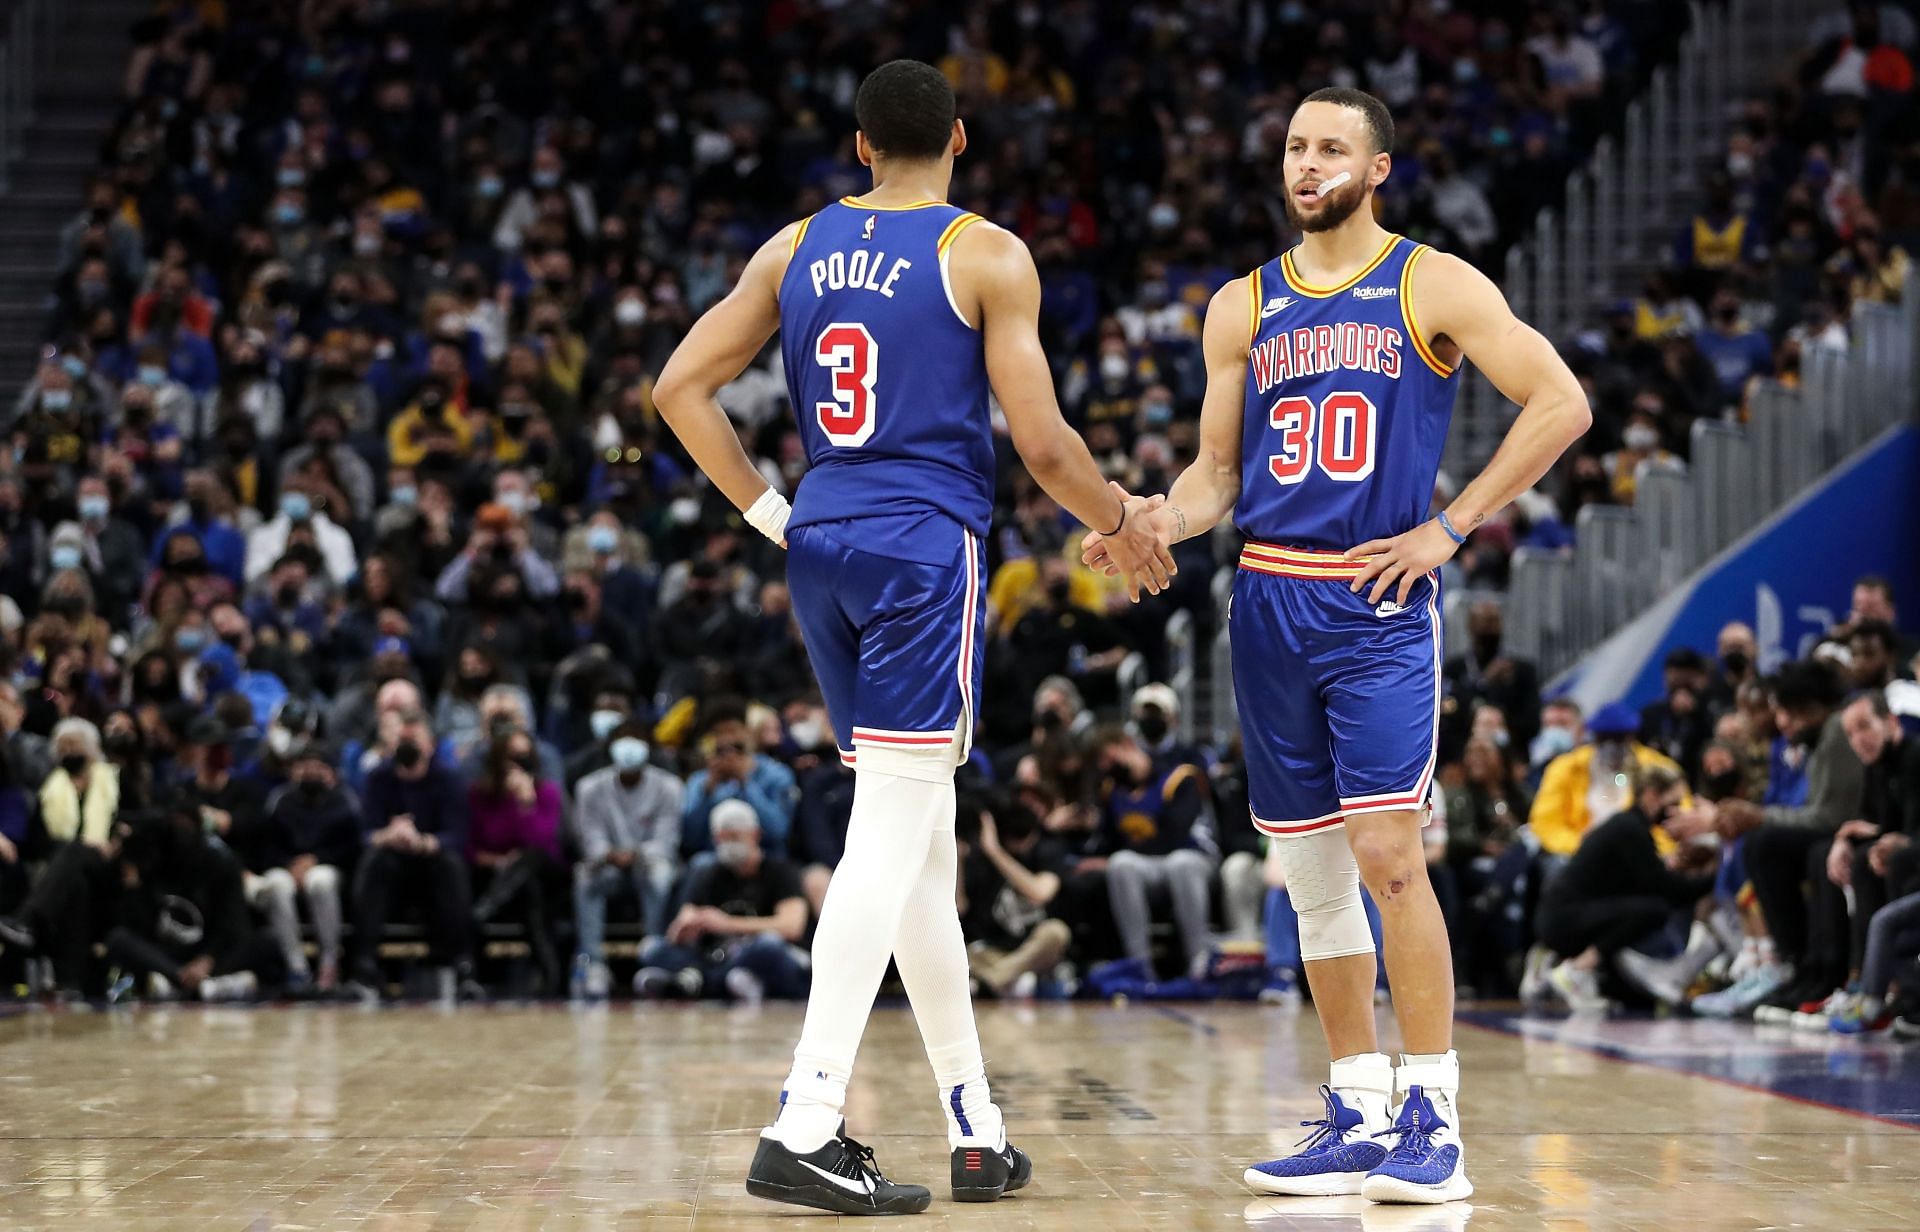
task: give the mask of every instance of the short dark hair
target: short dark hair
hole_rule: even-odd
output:
[[[1897,655],[1899,647],[1899,635],[1892,625],[1884,621],[1872,620],[1864,620],[1855,624],[1849,633],[1848,642],[1864,638],[1878,643],[1889,656]]]
[[[1786,711],[1802,711],[1813,708],[1832,708],[1841,702],[1842,692],[1839,680],[1831,668],[1815,659],[1784,664],[1770,683],[1770,695],[1774,705]]]
[[[1376,153],[1392,153],[1394,144],[1394,123],[1387,105],[1380,99],[1364,91],[1343,87],[1327,87],[1314,91],[1302,100],[1302,104],[1323,102],[1358,110],[1364,118]]]
[[[934,66],[917,60],[899,59],[882,65],[867,76],[859,87],[855,101],[856,122],[875,152],[887,158],[914,161],[937,159],[949,146],[957,109],[954,92],[946,77]]]
[[[1847,702],[1848,707],[1863,701],[1867,703],[1870,711],[1875,718],[1883,720],[1892,716],[1892,711],[1884,690],[1875,688],[1862,690],[1852,695]]]

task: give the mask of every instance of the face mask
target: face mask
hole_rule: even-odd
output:
[[[50,565],[55,572],[78,568],[82,560],[82,554],[79,548],[64,544],[53,549],[50,554]]]
[[[1497,656],[1500,648],[1501,640],[1499,634],[1475,636],[1472,640],[1476,656],[1483,661],[1491,660]]]
[[[1576,745],[1573,733],[1563,728],[1550,727],[1542,730],[1532,743],[1530,751],[1530,761],[1537,765],[1543,764],[1571,750]]]
[[[166,370],[162,367],[151,365],[139,365],[137,375],[140,382],[149,386],[158,386],[164,383],[166,379]]]
[[[614,741],[609,748],[609,755],[616,768],[623,772],[632,772],[644,767],[649,760],[650,748],[645,741],[629,736]]]
[[[293,741],[292,733],[287,729],[276,727],[272,727],[268,730],[266,743],[270,752],[277,757],[283,757],[290,751]]]
[[[291,520],[297,522],[307,521],[312,515],[311,499],[307,494],[299,492],[283,493],[280,504],[281,512]]]
[[[1739,650],[1730,650],[1721,656],[1723,667],[1728,676],[1744,676],[1751,666],[1751,660],[1746,652]]]
[[[1152,428],[1163,428],[1171,422],[1173,415],[1172,405],[1164,401],[1156,400],[1142,404],[1142,414],[1145,424]]]
[[[139,743],[136,735],[128,731],[118,731],[105,737],[103,743],[104,752],[110,757],[119,760],[124,760],[139,752]]]
[[[1702,783],[1703,794],[1708,798],[1716,801],[1732,797],[1738,792],[1742,784],[1742,773],[1736,768],[1706,776]]]
[[[390,494],[390,500],[394,505],[404,507],[412,507],[417,504],[418,494],[417,489],[410,485],[401,485],[393,488]]]
[[[1650,451],[1657,446],[1659,439],[1657,431],[1645,425],[1636,424],[1628,427],[1623,434],[1623,439],[1627,448],[1638,451]]]
[[[304,219],[304,207],[295,202],[282,202],[277,204],[274,209],[274,220],[283,227],[291,227],[299,225]]]
[[[1165,738],[1170,730],[1168,719],[1156,711],[1152,711],[1139,718],[1137,724],[1140,736],[1151,744],[1157,744]]]
[[[596,710],[591,713],[589,723],[592,734],[596,741],[606,741],[612,733],[627,717],[624,713],[614,710]]]
[[[633,327],[644,323],[646,316],[646,307],[643,301],[632,298],[619,300],[614,309],[614,316],[617,323],[622,326]]]
[[[589,528],[586,537],[586,543],[589,550],[597,555],[611,555],[616,552],[618,545],[618,532],[612,528],[602,525],[596,525]]]
[[[72,778],[84,772],[89,764],[89,758],[83,754],[73,754],[61,758],[59,762],[60,768]]]
[[[204,648],[206,641],[205,631],[197,628],[185,628],[177,631],[174,638],[174,646],[184,654],[194,655]]]
[[[1170,203],[1160,202],[1150,208],[1148,219],[1150,227],[1156,231],[1170,231],[1178,225],[1180,216],[1177,208]]]
[[[526,494],[517,490],[511,490],[500,494],[495,497],[497,503],[516,516],[522,516],[526,511],[528,502]]]
[[[504,185],[500,177],[489,175],[479,179],[476,184],[476,191],[482,199],[491,200],[502,196]]]
[[[300,187],[306,182],[305,171],[297,167],[281,167],[277,173],[277,183],[283,187]]]
[[[1456,81],[1463,84],[1467,84],[1477,80],[1479,73],[1477,62],[1469,58],[1463,58],[1456,61],[1453,67],[1454,76]]]
[[[795,746],[803,750],[810,750],[820,747],[824,741],[825,733],[823,725],[816,719],[809,718],[800,720],[791,725],[789,734]]]
[[[89,495],[80,498],[78,505],[81,516],[84,520],[94,522],[104,521],[109,515],[110,505],[107,496]]]
[[[1049,583],[1047,592],[1051,600],[1057,604],[1065,603],[1069,599],[1071,592],[1071,581],[1066,579],[1059,579]]]
[[[1107,355],[1102,358],[1100,364],[1100,374],[1103,379],[1112,382],[1123,381],[1128,374],[1130,366],[1126,358],[1120,355]]]
[[[422,752],[418,745],[410,741],[399,744],[393,757],[394,765],[403,770],[412,770],[420,764],[422,759]]]
[[[729,869],[738,870],[744,867],[751,859],[755,851],[753,843],[736,840],[728,840],[715,843],[715,853],[719,861]]]
[[[317,777],[309,777],[298,780],[298,787],[303,796],[312,801],[323,795],[327,789],[325,782]]]
[[[59,412],[67,410],[72,404],[73,396],[71,390],[43,390],[41,397],[41,403],[44,408],[50,411]]]

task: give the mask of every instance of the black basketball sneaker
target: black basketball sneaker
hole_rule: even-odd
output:
[[[1008,1143],[998,1152],[977,1147],[957,1147],[951,1153],[952,1197],[957,1202],[990,1202],[1026,1186],[1032,1177],[1032,1165],[1029,1157]]]
[[[900,1184],[887,1180],[874,1163],[874,1150],[847,1137],[843,1131],[816,1151],[798,1154],[779,1141],[763,1133],[745,1185],[750,1194],[770,1200],[843,1214],[860,1216],[916,1214],[927,1210],[932,1196],[926,1187]]]

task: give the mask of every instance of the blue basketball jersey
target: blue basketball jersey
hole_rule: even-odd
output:
[[[1266,544],[1336,551],[1410,530],[1426,518],[1454,403],[1453,369],[1441,362],[1419,330],[1408,294],[1411,276],[1426,246],[1393,235],[1363,270],[1337,287],[1314,287],[1299,279],[1290,252],[1254,271],[1249,280],[1251,327],[1243,427],[1243,480],[1234,521],[1244,536]]]
[[[949,564],[957,558],[956,522],[984,538],[990,525],[995,468],[982,334],[963,319],[949,292],[947,262],[952,243],[980,217],[940,201],[881,208],[849,196],[801,223],[779,295],[785,372],[810,466],[797,491],[790,527],[858,519],[888,519],[862,542],[869,551],[930,564]]]

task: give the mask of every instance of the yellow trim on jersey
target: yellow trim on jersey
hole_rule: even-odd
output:
[[[1365,559],[1348,560],[1343,553],[1285,547],[1249,541],[1244,547],[1238,564],[1241,569],[1289,577],[1330,580],[1350,580],[1358,575],[1367,563]]]
[[[1248,277],[1250,300],[1250,325],[1249,350],[1258,335],[1260,326],[1262,302],[1262,267],[1256,267]]]
[[[880,205],[867,202],[856,196],[848,196],[841,199],[840,203],[854,208],[890,212],[899,212],[949,204],[945,201],[927,200],[899,206]]]
[[[936,245],[936,253],[944,255],[963,231],[975,223],[983,221],[982,216],[971,213],[964,213],[955,218],[942,233]]]
[[[1399,295],[1403,318],[1414,349],[1428,366],[1443,379],[1448,378],[1454,373],[1455,369],[1441,361],[1428,342],[1417,321],[1414,307],[1411,280],[1414,267],[1423,254],[1431,249],[1426,245],[1419,245],[1409,257],[1402,270]]]
[[[1198,768],[1190,764],[1181,764],[1174,769],[1163,783],[1161,791],[1163,802],[1170,802],[1183,783],[1199,774]]]
[[[1358,284],[1383,262],[1403,237],[1396,235],[1390,235],[1384,246],[1366,266],[1346,280],[1333,287],[1316,287],[1303,281],[1294,266],[1293,251],[1289,250],[1281,259],[1282,272],[1291,289],[1316,298],[1326,298],[1344,291]]]
[[[790,259],[797,251],[814,217],[810,216],[800,220],[792,238],[789,253]]]

